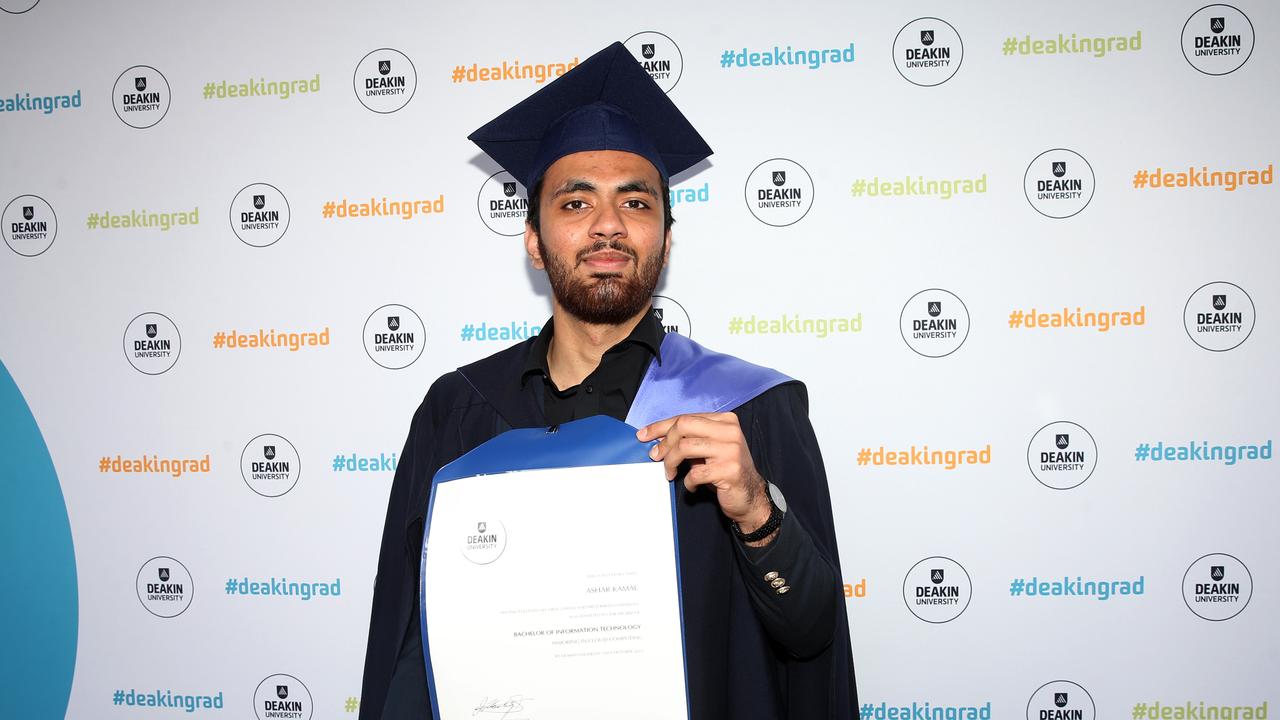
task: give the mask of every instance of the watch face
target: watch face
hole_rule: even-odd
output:
[[[770,496],[774,504],[784,513],[787,511],[787,507],[785,499],[781,491],[777,486],[770,482],[769,481],[768,486]]]

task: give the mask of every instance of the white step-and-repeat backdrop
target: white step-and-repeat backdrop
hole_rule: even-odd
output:
[[[749,3],[622,6],[521,3],[106,3],[0,0],[0,152],[3,468],[4,717],[267,717],[352,717],[357,710],[373,574],[387,494],[411,415],[434,377],[534,334],[549,314],[548,289],[520,249],[525,192],[466,140],[464,135],[611,41],[622,38],[717,151],[709,161],[675,179],[675,250],[656,303],[669,330],[806,380],[829,474],[864,718],[1265,718],[1280,686],[1280,538],[1274,441],[1280,433],[1276,161],[1279,11],[1273,3]]]

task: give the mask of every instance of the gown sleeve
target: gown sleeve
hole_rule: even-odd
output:
[[[420,686],[424,698],[426,690],[425,672],[419,639],[416,663],[419,676],[415,684],[411,677],[414,670],[410,635],[417,637],[417,625],[408,621],[415,603],[406,601],[406,596],[412,597],[415,574],[412,564],[416,559],[407,547],[406,526],[411,517],[413,498],[420,494],[415,486],[425,480],[421,477],[432,464],[434,428],[432,407],[433,397],[430,391],[414,415],[405,445],[400,455],[389,498],[382,536],[374,588],[362,686],[359,720],[376,720],[396,716],[383,710],[395,710],[387,705],[401,705],[400,697]]]
[[[778,487],[786,501],[786,516],[774,542],[763,548],[750,548],[735,539],[737,560],[752,608],[782,655],[779,670],[786,686],[783,717],[855,720],[860,716],[848,620],[841,586],[840,565],[827,477],[815,434],[808,418],[808,396],[803,384],[795,382],[777,386],[736,410],[760,475]],[[791,589],[780,596],[765,577],[775,570]]]
[[[812,657],[830,645],[837,628],[837,611],[843,617],[843,599],[839,579],[834,528],[825,470],[815,435],[807,415],[807,398],[801,383],[788,383],[769,390],[737,411],[755,464],[761,475],[780,490],[786,505],[782,526],[771,544],[756,549],[735,541],[736,553],[753,608],[772,639],[795,658]]]

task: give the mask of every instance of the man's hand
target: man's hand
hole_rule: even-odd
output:
[[[688,460],[691,466],[683,481],[690,492],[703,485],[713,486],[722,512],[731,520],[737,523],[742,533],[750,533],[764,524],[769,517],[771,509],[766,482],[756,469],[736,414],[731,412],[681,415],[651,424],[639,430],[636,437],[643,442],[661,440],[650,452],[651,459],[664,462],[668,480],[675,480],[680,464]],[[772,537],[751,545],[765,545]]]

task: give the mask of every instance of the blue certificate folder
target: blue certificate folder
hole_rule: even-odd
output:
[[[535,428],[510,430],[488,441],[440,469],[434,477],[426,517],[420,563],[420,582],[419,603],[423,652],[433,717],[440,718],[430,647],[426,599],[427,589],[425,580],[426,560],[437,489],[440,484],[464,478],[521,471],[655,462],[647,455],[654,443],[643,443],[636,439],[637,428],[607,416],[594,416],[548,428]],[[675,552],[677,589],[682,593],[679,565],[679,544],[675,512],[675,483],[669,483]],[[684,654],[685,634],[682,602],[680,612],[682,658]],[[591,493],[590,487],[582,487],[582,492]],[[689,706],[686,682],[686,710]],[[687,677],[687,658],[684,670]]]

